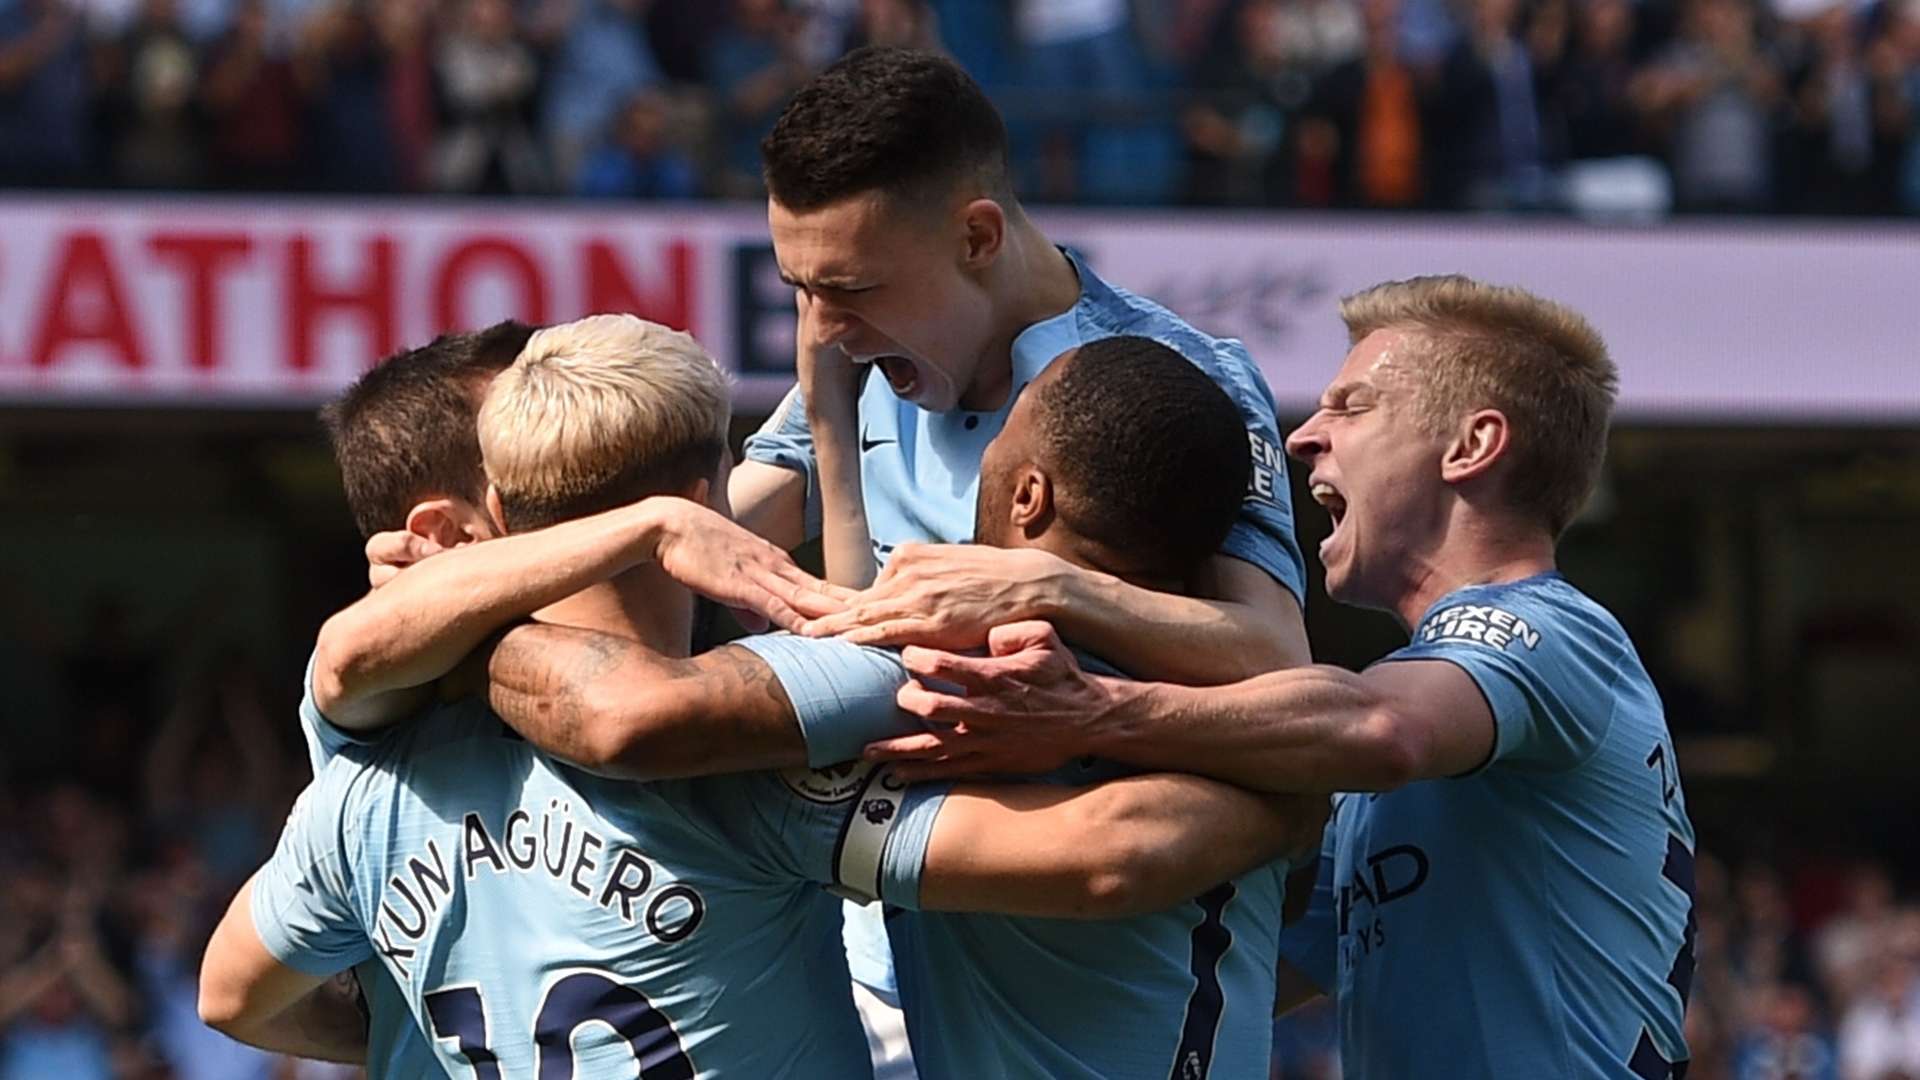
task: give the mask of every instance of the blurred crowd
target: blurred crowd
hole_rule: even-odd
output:
[[[0,0],[0,186],[544,194],[659,199],[756,195],[756,145],[791,92],[845,49],[872,43],[946,49],[974,73],[1007,114],[1022,189],[1034,200],[1088,203],[1573,211],[1644,217],[1669,212],[1916,213],[1920,202],[1920,0]]]
[[[200,1025],[196,1013],[197,964],[209,933],[240,883],[269,851],[293,797],[308,778],[295,717],[298,665],[269,669],[242,652],[211,647],[187,626],[138,627],[123,607],[101,600],[66,642],[35,631],[48,620],[0,619],[0,727],[0,975],[0,1080],[343,1080],[355,1072],[257,1054]],[[1722,861],[1712,836],[1702,838],[1697,866],[1698,925],[1688,1027],[1694,1058],[1689,1080],[1920,1080],[1920,895],[1898,889],[1891,864],[1875,859],[1842,860],[1820,853]],[[1286,1080],[1337,1078],[1333,1011],[1324,1001],[1278,1021],[1273,1076]]]
[[[270,851],[293,797],[306,780],[293,713],[295,689],[273,686],[241,652],[212,652],[187,663],[163,642],[195,642],[184,626],[138,635],[123,607],[102,600],[72,646],[45,639],[19,622],[0,628],[0,678],[11,698],[0,710],[6,742],[0,757],[0,961],[0,1080],[166,1080],[319,1080],[356,1075],[356,1071],[283,1060],[246,1048],[201,1025],[197,1011],[198,966],[207,938],[239,885]]]

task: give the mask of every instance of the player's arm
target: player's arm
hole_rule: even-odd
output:
[[[837,345],[822,344],[822,330],[812,298],[803,290],[795,290],[797,310],[796,360],[814,452],[821,504],[822,546],[826,577],[835,585],[862,589],[872,583],[876,567],[861,486],[858,435],[858,401],[864,369],[856,367]]]
[[[1151,591],[1036,549],[1004,550],[972,545],[904,545],[897,549],[872,588],[854,598],[846,611],[809,621],[804,631],[811,635],[843,635],[852,642],[874,645],[918,644],[950,650],[980,646],[993,626],[1029,619],[1049,620],[1078,645],[1141,677],[1201,685],[1221,683],[1311,661],[1300,609],[1293,593],[1265,570],[1229,554],[1214,555],[1191,596]]]
[[[817,469],[804,394],[797,384],[783,399],[761,429],[746,439],[743,458],[729,476],[728,497],[736,520],[751,531],[788,551],[819,534]]]
[[[321,630],[313,670],[314,701],[327,720],[350,731],[385,725],[419,704],[414,690],[444,676],[488,636],[509,622],[642,563],[655,560],[678,581],[723,602],[754,610],[788,626],[804,613],[837,607],[784,553],[708,509],[685,499],[653,498],[593,516],[529,533],[462,547],[418,563],[328,620]]]
[[[1140,677],[1196,685],[1217,684],[1312,662],[1300,605],[1294,594],[1259,567],[1227,554],[1210,558],[1192,597],[1151,591],[1098,572],[1068,565],[1059,587],[1041,601],[1037,615],[1054,623],[1072,641]]]
[[[1165,909],[1274,859],[1316,849],[1327,815],[1326,797],[1262,795],[1194,776],[1148,773],[1083,788],[1038,784],[960,785],[947,794],[938,809],[926,847],[916,906],[924,910],[997,913],[1030,917],[1116,918]]]
[[[533,623],[513,628],[496,645],[489,663],[490,703],[503,720],[540,749],[595,773],[629,779],[647,780],[787,767],[806,763],[807,745],[782,682],[760,657],[740,646],[725,646],[691,658],[666,658],[633,641],[591,631]]]
[[[1463,774],[1486,763],[1494,751],[1495,725],[1491,708],[1475,680],[1454,663],[1437,660],[1390,661],[1358,673],[1323,665],[1276,672],[1224,686],[1193,688],[1088,675],[1045,623],[1027,623],[995,630],[990,657],[970,657],[929,650],[908,650],[904,661],[915,676],[962,686],[965,696],[930,689],[919,681],[901,690],[900,707],[929,721],[929,731],[877,744],[870,756],[920,762],[906,774],[918,778],[1051,768],[1089,753],[1149,768],[1195,773],[1264,791],[1379,791],[1419,780]]]
[[[787,551],[797,547],[807,540],[806,515],[809,475],[803,471],[753,460],[742,460],[731,472],[728,483],[728,496],[736,521],[753,533]]]
[[[283,964],[269,952],[256,931],[250,914],[253,882],[249,881],[235,898],[211,938],[201,967],[199,1013],[203,1022],[237,1040],[269,1051],[347,1064],[366,1062],[367,1024],[351,993],[330,977],[303,973]]]

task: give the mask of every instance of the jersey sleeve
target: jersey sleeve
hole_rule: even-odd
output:
[[[369,745],[377,740],[379,733],[355,733],[339,727],[327,719],[318,709],[313,688],[314,670],[317,659],[317,651],[309,660],[303,682],[303,694],[299,707],[301,729],[313,773],[317,778],[332,759],[347,747]]]
[[[1381,661],[1442,660],[1460,667],[1476,684],[1488,704],[1496,725],[1495,747],[1485,767],[1502,764],[1554,770],[1575,767],[1592,754],[1608,733],[1613,717],[1613,687],[1621,672],[1621,648],[1576,612],[1516,590],[1485,589],[1465,591],[1435,607],[1415,629],[1413,642]]]
[[[1271,392],[1241,342],[1229,340],[1218,342],[1208,371],[1235,402],[1246,425],[1252,461],[1249,488],[1236,521],[1220,553],[1259,567],[1291,593],[1304,610],[1306,595],[1305,561],[1295,533],[1288,468]]]
[[[1330,822],[1324,834],[1311,896],[1306,912],[1299,920],[1283,927],[1279,937],[1280,959],[1291,965],[1324,992],[1331,993],[1336,987],[1338,938],[1334,898],[1336,827]]]
[[[265,949],[280,963],[308,975],[330,975],[372,957],[371,945],[357,914],[340,823],[348,819],[345,781],[356,769],[350,762],[340,761],[324,771],[296,801],[274,853],[253,878],[250,912],[254,928]]]
[[[806,742],[808,764],[817,768],[857,759],[867,743],[923,730],[918,720],[896,707],[896,694],[911,678],[896,651],[850,644],[834,638],[805,638],[784,633],[744,638],[732,643],[751,651],[769,665],[787,693]]]
[[[744,442],[744,458],[749,461],[780,467],[803,474],[806,483],[805,536],[809,540],[821,535],[822,517],[817,462],[801,389],[797,385],[791,389],[765,424]]]
[[[917,907],[920,877],[934,819],[951,785],[944,783],[905,785],[888,764],[851,762],[821,769],[802,768],[738,776],[740,796],[748,802],[747,812],[723,815],[722,827],[746,830],[738,839],[754,854],[777,867],[782,874],[819,883],[858,903],[880,900],[900,906]]]

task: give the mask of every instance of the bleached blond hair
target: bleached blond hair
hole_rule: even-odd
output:
[[[1603,339],[1589,321],[1569,307],[1516,287],[1490,285],[1456,274],[1388,282],[1344,298],[1339,309],[1353,345],[1378,330],[1406,330],[1413,339],[1409,366],[1417,373],[1417,424],[1427,435],[1446,436],[1470,412],[1495,408],[1506,416],[1511,431],[1508,499],[1516,508],[1540,519],[1556,537],[1576,516],[1594,488],[1604,460],[1609,422],[1619,378]]]
[[[514,364],[495,379],[478,418],[479,442],[488,479],[498,491],[508,529],[521,531],[604,510],[648,495],[684,491],[699,479],[716,475],[730,420],[730,386],[714,360],[692,336],[631,315],[602,313],[534,332]]]

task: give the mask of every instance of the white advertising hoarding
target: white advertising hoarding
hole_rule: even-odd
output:
[[[790,381],[792,314],[757,207],[600,207],[481,203],[29,198],[0,201],[0,405],[247,405],[310,407],[380,357],[449,329],[473,328],[509,316],[550,323],[598,310],[629,310],[691,330],[738,375],[743,410],[767,409]],[[1055,240],[1080,248],[1107,279],[1159,300],[1208,331],[1244,339],[1287,413],[1305,413],[1345,350],[1337,297],[1384,279],[1450,271],[1525,286],[1588,313],[1606,336],[1622,369],[1621,416],[1647,420],[1900,423],[1920,421],[1920,229],[1900,222],[1870,227],[1735,223],[1624,230],[1551,223],[1306,216],[1044,211],[1038,216]]]

